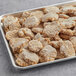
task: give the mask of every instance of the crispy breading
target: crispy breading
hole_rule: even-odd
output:
[[[42,43],[40,41],[36,40],[32,40],[30,41],[29,42],[28,46],[30,50],[30,51],[35,52],[39,52],[43,47]]]
[[[73,31],[70,29],[62,29],[60,33],[63,34],[70,35],[68,36],[73,36]]]
[[[10,40],[12,38],[18,38],[18,30],[14,30],[6,32],[6,36],[7,40]]]
[[[70,6],[65,6],[60,9],[63,13],[71,13],[76,12],[76,7]]]
[[[3,21],[4,31],[6,32],[10,30],[16,30],[20,28],[21,26],[19,22],[17,17],[9,16],[5,17],[4,16],[2,23]]]
[[[45,37],[47,38],[42,37],[44,36],[39,33],[37,33],[34,38],[36,40],[40,41],[44,47],[45,46],[48,45],[50,42],[50,38]]]
[[[43,8],[44,13],[55,12],[55,13],[59,13],[60,11],[58,7],[54,6],[51,6]]]
[[[27,48],[28,46],[28,44],[29,40],[24,38],[12,38],[12,40],[11,38],[9,42],[11,49],[12,47],[12,51],[15,53],[16,52],[20,53],[21,52],[20,48],[24,48],[22,47]]]
[[[32,17],[28,17],[23,24],[23,26],[30,28],[38,26],[40,22],[38,18],[35,16],[30,16]]]
[[[34,35],[32,31],[30,30],[32,29],[26,28],[21,28],[20,30],[19,28],[18,35],[21,37],[28,36],[32,38],[34,37]]]
[[[58,14],[57,14],[53,12],[50,12],[46,14],[42,17],[42,22],[53,21],[59,20],[58,19]]]
[[[43,31],[43,27],[44,26],[40,25],[36,27],[31,28],[33,29],[31,30],[35,33],[42,33]]]
[[[51,40],[50,45],[57,49],[59,49],[62,44],[63,44],[63,40],[62,39],[58,41],[52,41]]]
[[[42,11],[37,10],[32,12],[31,11],[30,16],[36,16],[40,21],[43,16],[44,15]]]
[[[76,53],[76,37],[71,37],[70,40],[72,43]]]
[[[68,18],[70,17],[68,15],[64,14],[59,14],[59,18],[69,19]]]
[[[70,19],[64,19],[63,21],[59,21],[62,26],[64,26],[64,28],[71,28],[75,26],[76,24],[74,23],[76,22]]]
[[[51,38],[53,37],[53,38],[59,34],[59,33],[62,29],[62,26],[58,23],[60,22],[54,22],[50,25],[48,25],[44,27],[43,34],[46,35]]]
[[[25,66],[37,64],[39,62],[39,58],[37,54],[34,53],[29,51],[30,50],[25,49],[21,49],[22,51],[19,55],[17,59],[16,58],[16,63],[21,66]]]
[[[75,51],[72,44],[69,40],[68,40],[64,41],[65,42],[61,45],[60,49],[60,53],[64,55],[66,57],[76,56],[75,55]]]
[[[57,53],[56,49],[49,45],[46,45],[39,53],[39,54],[41,58],[40,57],[40,62],[43,62],[54,61],[55,57],[56,59]]]
[[[61,50],[57,49],[57,55],[56,59],[60,59],[65,58],[65,55],[60,53],[60,51]]]
[[[26,18],[30,16],[30,12],[26,11],[25,10],[22,14],[22,18]]]

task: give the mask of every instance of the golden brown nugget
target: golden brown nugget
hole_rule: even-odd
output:
[[[62,26],[58,23],[60,22],[54,22],[50,25],[48,25],[44,27],[43,34],[51,38],[53,38],[59,34],[59,33],[62,29]]]
[[[39,54],[41,58],[40,57],[40,62],[43,62],[54,61],[55,57],[56,59],[57,53],[56,49],[49,45],[46,45],[39,53]]]
[[[23,47],[26,48],[28,47],[28,44],[29,40],[24,38],[13,38],[9,41],[10,47],[11,47],[13,52],[15,53],[16,52],[20,53],[22,51],[19,49]]]
[[[61,40],[60,36],[58,35],[60,34],[56,35],[53,39],[53,40],[57,41]],[[51,40],[52,40],[52,39],[51,38]]]
[[[64,42],[61,46],[60,48],[60,52],[62,55],[63,53],[65,57],[68,57],[75,56],[75,51],[72,44],[69,40],[68,40],[64,41]]]
[[[70,40],[72,43],[76,53],[76,37],[71,37]]]
[[[32,29],[26,28],[21,28],[20,30],[19,28],[18,35],[21,37],[28,36],[32,38],[34,37],[34,35],[32,31],[30,30]]]
[[[59,49],[62,44],[63,44],[63,40],[62,39],[58,41],[52,41],[51,40],[50,45],[57,49]]]
[[[43,32],[43,28],[38,27],[34,27],[33,29],[32,27],[32,31],[35,33],[42,33]]]
[[[50,41],[50,38],[43,38],[40,40],[43,46],[44,48],[44,46],[49,45]]]
[[[40,25],[36,27],[31,28],[33,29],[31,30],[35,33],[42,33],[43,31],[43,27],[44,26]]]
[[[30,50],[24,49],[22,49],[22,52],[21,52],[16,60],[16,63],[21,66],[25,66],[37,64],[39,62],[39,58],[37,54],[34,53],[29,51]]]
[[[76,16],[76,12],[74,12],[74,16]]]
[[[61,39],[62,38],[64,40],[69,40],[71,38],[69,37],[73,37],[72,36],[64,34],[61,34],[59,35]]]
[[[59,21],[61,25],[65,27],[66,28],[71,28],[75,26],[75,21],[74,21],[70,19],[64,19],[63,21]]]
[[[22,17],[25,18],[32,16],[36,16],[38,19],[42,19],[40,18],[44,15],[42,11],[38,10],[33,10],[35,11],[27,11],[23,12]]]
[[[16,64],[22,67],[28,66],[27,62],[26,64],[25,61],[23,59],[17,58],[16,60]]]
[[[63,34],[71,36],[73,36],[73,31],[70,29],[62,29],[60,33]]]
[[[6,32],[6,39],[9,40],[12,38],[18,38],[18,30],[14,30]]]
[[[59,18],[69,19],[68,18],[70,17],[68,15],[64,14],[59,14]]]
[[[3,21],[4,29],[5,33],[6,32],[10,30],[16,30],[20,28],[21,26],[19,22],[17,17],[9,16],[5,17],[4,16],[2,23]]]
[[[65,55],[60,53],[60,50],[57,50],[57,55],[56,59],[60,59],[65,58]]]
[[[76,25],[73,30],[73,35],[76,36]]]
[[[32,12],[31,11],[30,16],[36,16],[40,21],[43,16],[44,15],[42,11],[37,10]]]
[[[76,23],[76,17],[75,16],[73,17],[69,17],[69,20],[75,21]]]
[[[59,13],[60,11],[58,7],[54,6],[48,6],[50,7],[43,8],[44,13],[55,12],[55,13]]]
[[[39,52],[43,47],[42,43],[40,41],[36,40],[32,40],[30,41],[29,42],[28,46],[30,50],[30,51],[35,52]]]
[[[46,27],[44,26],[51,25],[51,22],[44,22],[43,26]]]
[[[24,22],[25,22],[26,18],[19,18],[19,22],[22,26]]]
[[[58,19],[58,14],[57,14],[53,12],[50,12],[46,14],[42,17],[42,22],[53,21],[59,20]]]
[[[32,17],[28,17],[23,24],[23,26],[30,28],[38,26],[40,22],[38,18],[35,16],[30,16]]]
[[[22,18],[26,18],[30,16],[30,12],[28,11],[24,11],[22,15]]]
[[[37,33],[34,37],[35,40],[37,40],[41,41],[43,39],[43,35],[39,33]]]
[[[71,13],[76,12],[76,8],[72,6],[65,6],[60,9],[63,13]]]
[[[47,38],[42,37],[44,36],[39,33],[37,33],[34,38],[36,40],[40,41],[44,47],[45,46],[48,45],[50,42],[50,38],[45,37]]]

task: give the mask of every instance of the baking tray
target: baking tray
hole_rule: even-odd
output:
[[[38,9],[40,9],[48,6],[44,6],[42,7],[31,9],[20,11],[19,11],[12,13],[5,14],[0,16],[0,29],[5,43],[7,48],[7,50],[9,54],[13,67],[20,70],[23,70],[36,67],[45,65],[59,62],[68,60],[75,59],[76,57],[76,56],[71,57],[67,58],[60,59],[53,61],[45,62],[37,64],[24,67],[21,67],[17,65],[16,64],[14,60],[14,58],[8,43],[5,37],[5,35],[3,29],[3,23],[2,25],[1,21],[3,17],[8,15],[19,16],[21,15],[23,11],[28,11]],[[74,0],[72,1],[71,1],[60,3],[55,4],[51,5],[47,5],[50,6],[60,6],[65,4],[66,5],[72,4],[76,5],[76,1]]]

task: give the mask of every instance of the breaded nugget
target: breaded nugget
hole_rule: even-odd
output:
[[[28,36],[32,38],[34,37],[34,35],[32,31],[30,30],[32,29],[26,28],[22,28],[18,31],[18,35],[21,37]]]
[[[43,32],[43,34],[51,38],[53,38],[59,34],[59,33],[62,29],[62,26],[58,23],[60,22],[55,21],[57,22],[52,22],[52,24],[50,25],[45,26]]]
[[[53,21],[58,20],[58,14],[57,14],[54,12],[50,12],[46,14],[42,17],[42,22]]]
[[[69,40],[68,39],[73,36],[74,33],[75,32],[70,29],[62,29],[59,36],[63,39]]]
[[[9,40],[12,38],[18,38],[18,30],[14,30],[6,32],[6,39]]]
[[[30,16],[36,16],[40,21],[43,16],[44,15],[42,11],[37,10],[32,12],[31,11]]]
[[[72,43],[76,53],[76,37],[71,37],[70,40]]]
[[[56,41],[61,40],[60,36],[58,35],[57,35],[52,39],[50,40],[55,40]]]
[[[69,17],[69,20],[76,21],[76,17],[75,16],[73,17]]]
[[[37,64],[39,62],[39,58],[37,54],[34,53],[29,51],[30,50],[24,49],[22,49],[22,52],[21,52],[16,60],[16,63],[20,66],[25,66]]]
[[[41,58],[40,57],[40,62],[43,62],[54,61],[55,57],[56,59],[57,53],[56,49],[49,45],[46,45],[39,53],[39,54]]]
[[[50,45],[57,49],[59,49],[62,44],[63,44],[63,40],[62,39],[58,41],[52,41],[51,40]]]
[[[9,43],[11,48],[12,48],[13,53],[17,52],[20,53],[20,51],[21,53],[20,48],[24,47],[25,48],[29,47],[28,46],[28,44],[29,40],[24,38],[13,38],[11,39],[10,39]]]
[[[19,21],[22,26],[23,24],[26,19],[27,18],[19,18]]]
[[[4,26],[4,31],[6,32],[10,30],[16,30],[20,28],[21,26],[19,22],[17,17],[9,16],[5,17],[4,17],[2,21]]]
[[[64,40],[69,40],[71,36],[69,35],[63,34],[59,34],[60,38],[62,38]]]
[[[34,10],[36,11],[27,11],[23,12],[22,17],[25,18],[33,16],[36,16],[40,21],[41,17],[43,17],[43,15],[44,15],[42,11],[38,10]]]
[[[50,7],[43,8],[44,13],[55,12],[55,13],[59,13],[60,11],[58,7],[54,6],[48,6]]]
[[[75,26],[75,21],[74,21],[70,19],[64,19],[63,21],[59,21],[63,27],[64,26],[66,28],[71,28]]]
[[[75,51],[72,44],[69,40],[68,40],[64,41],[64,42],[61,46],[60,48],[60,52],[62,55],[63,53],[65,57],[68,57],[75,56]]]
[[[33,27],[32,30],[34,33],[42,33],[43,31],[43,27],[44,26],[40,25],[37,27]]]
[[[28,62],[27,64],[23,59],[19,58],[16,59],[16,64],[22,67],[28,66]]]
[[[30,28],[38,26],[40,22],[38,18],[35,16],[30,16],[32,17],[28,17],[23,24],[23,26]]]
[[[70,17],[68,15],[64,14],[59,14],[59,18],[69,19],[68,18]]]
[[[30,41],[29,42],[28,46],[30,50],[30,51],[35,52],[39,52],[43,47],[42,43],[40,41],[36,40],[32,40]]]
[[[30,12],[28,11],[24,11],[22,14],[22,18],[26,18],[30,16]]]
[[[45,37],[47,38],[42,37],[44,36],[39,33],[37,33],[34,38],[36,40],[40,41],[44,47],[45,46],[48,45],[50,42],[50,38]]]
[[[60,33],[63,34],[71,36],[73,36],[73,31],[70,29],[62,29]]]
[[[50,38],[43,38],[41,41],[41,42],[43,45],[44,46],[49,45],[50,41]]]
[[[76,36],[76,25],[73,30],[73,35]]]
[[[44,28],[36,27],[31,29],[33,30],[32,31],[35,33],[42,33],[43,29]]]
[[[42,35],[39,33],[37,33],[34,37],[35,40],[37,40],[41,41],[43,39],[43,35]]]
[[[51,25],[51,22],[44,22],[43,26],[46,27],[44,26]]]
[[[76,8],[72,6],[65,6],[60,9],[62,12],[68,14],[66,13],[71,13],[76,12]]]
[[[65,58],[65,55],[60,53],[60,51],[61,50],[57,49],[57,55],[56,59],[60,59]]]

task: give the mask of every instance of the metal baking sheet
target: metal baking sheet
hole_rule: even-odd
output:
[[[12,53],[8,43],[5,37],[5,35],[3,29],[3,23],[2,25],[1,21],[3,17],[8,15],[19,16],[21,15],[23,11],[28,11],[42,8],[46,7],[48,6],[44,6],[42,7],[36,8],[27,10],[19,11],[13,13],[5,14],[0,16],[0,30],[2,34],[3,38],[7,48],[7,50],[9,54],[13,67],[20,70],[23,70],[36,67],[45,65],[54,63],[68,60],[76,58],[76,56],[71,57],[67,58],[60,59],[53,61],[45,62],[37,64],[24,67],[21,67],[17,65],[16,64]],[[75,0],[73,1],[65,2],[51,5],[47,5],[50,6],[60,6],[66,4],[64,5],[68,5],[71,4],[76,5],[76,1]]]

